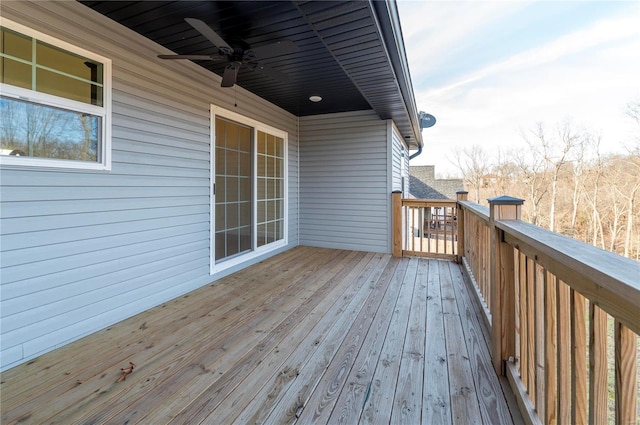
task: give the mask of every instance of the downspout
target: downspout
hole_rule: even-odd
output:
[[[409,156],[409,160],[411,160],[418,156],[422,153],[423,147],[424,146],[420,145],[419,144],[417,152]]]
[[[421,111],[418,114],[420,130],[434,126],[436,122],[436,118],[432,115]],[[413,159],[421,154],[423,149],[423,145],[418,144],[418,151],[413,154],[409,156],[409,160]]]

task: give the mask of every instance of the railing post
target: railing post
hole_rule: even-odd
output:
[[[402,233],[403,229],[402,222],[402,191],[394,191],[392,194],[392,253],[393,257],[402,257]]]
[[[459,202],[462,201],[466,201],[468,193],[467,191],[456,191],[457,199],[458,203],[456,208],[457,210],[457,253],[456,260],[460,265],[465,254],[465,217],[464,211],[462,207]]]
[[[489,199],[490,211],[489,224],[491,233],[490,254],[491,314],[492,339],[491,350],[493,364],[496,371],[499,375],[506,375],[506,362],[510,357],[515,355],[515,287],[514,264],[514,248],[504,242],[502,231],[496,228],[496,221],[503,220],[521,220],[521,206],[524,200],[505,196]]]

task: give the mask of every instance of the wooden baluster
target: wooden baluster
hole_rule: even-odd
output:
[[[457,226],[457,250],[456,254],[458,263],[462,264],[462,257],[466,256],[466,250],[465,242],[467,235],[466,221],[465,211],[460,202],[467,200],[467,196],[468,192],[462,191],[458,191],[456,194],[458,203],[456,208]]]
[[[457,246],[456,232],[457,218],[457,214],[455,206],[449,206],[450,216],[450,223],[449,232],[450,238],[449,243],[449,247],[451,254],[455,256],[457,252],[456,246]],[[453,218],[456,217],[456,220]]]
[[[477,221],[478,243],[476,249],[478,274],[482,283],[482,287],[483,295],[490,304],[490,293],[489,282],[486,276],[486,273],[489,268],[489,253],[485,248],[489,247],[486,244],[487,238],[485,234],[485,230],[480,220]]]
[[[545,372],[545,416],[543,416],[546,424],[551,425],[557,424],[558,403],[557,396],[557,347],[558,343],[557,332],[557,318],[556,303],[557,285],[555,275],[548,272],[546,273],[545,290],[545,360],[546,365]],[[562,408],[567,408],[563,405]]]
[[[453,207],[449,206],[447,208],[448,213],[448,217],[447,221],[448,225],[444,228],[448,228],[447,236],[445,238],[447,245],[448,252],[453,255],[455,255],[454,244],[455,244],[454,231],[454,223],[453,218],[455,213]]]
[[[491,229],[487,226],[480,222],[481,230],[483,234],[483,244],[482,248],[483,258],[483,276],[485,288],[485,295],[488,300],[491,300],[491,295],[492,291],[491,287],[490,274],[491,271],[490,266],[491,261],[490,258],[490,247],[492,239],[491,236]]]
[[[485,299],[486,300],[488,299],[484,290],[484,282],[483,277],[481,273],[480,257],[481,239],[479,231],[479,219],[474,216],[468,216],[467,218],[472,218],[472,237],[471,246],[473,251],[472,255],[473,263],[473,267],[474,271],[480,291]]]
[[[517,248],[514,248],[514,281],[515,303],[515,318],[514,322],[515,330],[515,352],[516,366],[520,375],[521,361],[522,333],[521,309],[522,311],[521,300],[521,284],[522,286],[520,271],[520,263],[519,259],[521,254]]]
[[[594,425],[607,424],[608,401],[607,392],[607,314],[592,303],[590,303],[590,329],[589,352],[590,357],[589,362],[589,389],[590,393],[589,402],[589,424]]]
[[[571,359],[572,366],[571,375],[571,388],[573,399],[571,414],[571,422],[574,424],[583,424],[587,423],[588,417],[587,394],[587,378],[588,374],[587,363],[586,311],[586,300],[581,294],[571,289],[571,312],[572,316],[571,337],[572,342]]]
[[[464,222],[460,232],[462,234],[462,238],[461,245],[459,255],[462,260],[463,256],[471,267],[470,243],[470,239],[474,238],[471,232],[472,226],[472,215],[463,207],[460,208],[461,212],[464,216]]]
[[[634,425],[638,423],[636,400],[637,396],[637,380],[636,335],[630,330],[616,320],[615,325],[615,404],[616,424],[625,425]]]
[[[571,358],[571,346],[570,341],[571,324],[569,288],[563,281],[559,280],[557,286],[557,310],[558,332],[558,397],[560,406],[570,406],[573,402],[571,395],[571,376],[570,372],[571,368],[570,362]],[[558,423],[564,425],[571,425],[571,410],[566,408],[560,408],[558,414]]]
[[[474,231],[477,237],[474,246],[474,252],[475,250],[474,259],[476,272],[483,296],[487,301],[489,298],[486,286],[486,281],[484,271],[485,257],[482,255],[487,253],[483,251],[484,247],[484,241],[480,226],[481,226],[480,220],[476,219]]]
[[[481,241],[479,231],[479,219],[475,216],[470,216],[473,217],[472,226],[472,236],[471,240],[473,269],[480,290],[485,300],[487,299],[483,284],[484,284],[483,277],[480,272],[481,271],[480,264],[479,254],[479,250],[481,246]]]
[[[535,318],[534,314],[535,310],[535,304],[534,291],[535,283],[534,276],[535,264],[532,258],[527,258],[527,320],[527,363],[529,380],[528,378],[528,392],[529,396],[532,401],[534,406],[537,406],[536,401],[536,373],[535,364],[536,360],[535,355]]]
[[[519,313],[521,329],[520,366],[520,375],[526,389],[528,386],[529,375],[528,372],[528,333],[527,310],[528,306],[527,299],[527,288],[526,257],[521,251],[518,260],[519,261],[520,285],[519,289],[520,309]]]
[[[418,230],[419,242],[420,252],[424,252],[424,207],[422,207],[418,209],[419,213],[417,214],[419,215],[418,220]]]
[[[413,233],[412,235],[412,230],[415,224],[415,207],[410,206],[406,208],[407,212],[407,219],[410,220],[410,225],[408,220],[407,222],[406,231],[407,248],[406,249],[410,251],[416,251],[415,243],[415,239]]]
[[[445,206],[446,207],[443,207],[444,214],[443,235],[443,242],[444,252],[446,255],[449,251],[449,243],[448,241],[449,237],[449,233],[447,229],[447,224],[450,220],[449,217],[451,212],[450,208]]]
[[[545,348],[547,344],[545,337],[545,271],[543,267],[536,263],[535,268],[534,296],[535,298],[535,327],[534,331],[535,337],[535,373],[536,379],[535,383],[536,393],[536,409],[540,418],[546,417],[545,390],[546,390],[545,383],[546,378],[545,369]]]
[[[474,245],[475,253],[476,272],[480,283],[482,294],[486,300],[491,300],[487,291],[487,281],[484,273],[486,262],[486,258],[487,252],[483,250],[485,249],[484,240],[484,229],[482,229],[480,220],[476,219],[475,226],[476,241]]]
[[[426,220],[427,224],[426,228],[427,230],[427,248],[430,253],[431,251],[431,238],[432,234],[431,229],[432,211],[432,207],[427,207],[427,216]]]

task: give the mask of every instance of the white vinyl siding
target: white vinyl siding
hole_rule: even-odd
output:
[[[298,244],[298,159],[297,118],[240,88],[234,90],[220,89],[220,78],[188,61],[160,61],[155,55],[169,51],[76,2],[21,2],[3,2],[2,16],[111,59],[113,64],[112,169],[108,172],[10,167],[0,168],[0,223],[1,367],[5,369],[209,283],[221,275],[210,275],[209,249],[210,157],[210,104],[224,107],[288,133],[289,243],[283,250]],[[244,263],[223,272],[227,274],[248,265]]]
[[[403,194],[403,197],[408,197],[409,193],[409,153],[405,143],[396,126],[392,122],[388,122],[391,128],[392,146],[392,191],[402,190]]]
[[[388,192],[388,151],[387,122],[379,119],[371,110],[345,113],[320,115],[300,118],[300,243],[304,245],[376,252],[390,252],[389,232],[390,196]]]

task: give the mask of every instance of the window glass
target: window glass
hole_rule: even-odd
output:
[[[2,83],[8,84],[98,106],[103,106],[103,94],[104,64],[95,61],[40,41],[35,41],[30,37],[2,28],[2,38],[0,42],[2,67],[0,73]],[[35,81],[32,80],[35,70]]]
[[[2,57],[0,60],[0,82],[27,89],[32,89],[32,66],[30,65],[7,58]]]
[[[102,84],[103,75],[102,64],[96,62],[75,54],[66,51],[42,42],[38,41],[36,45],[36,59],[39,66],[47,67],[91,82]]]
[[[31,62],[32,60],[32,38],[12,31],[5,28],[1,28],[0,35],[0,45],[2,53],[16,58]]]
[[[0,154],[4,155],[62,159],[84,161],[99,161],[99,151],[101,128],[101,117],[38,104],[1,96],[0,101],[0,114],[2,118],[0,122]]]
[[[50,94],[85,103],[102,106],[102,88],[86,82],[40,68],[36,70],[36,91]]]

